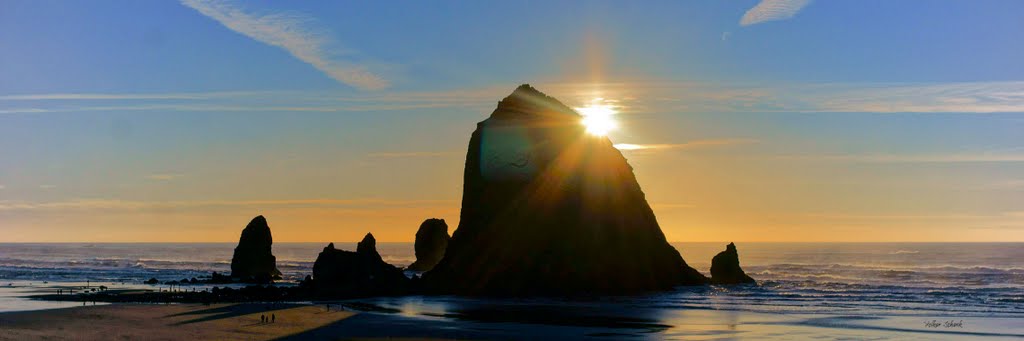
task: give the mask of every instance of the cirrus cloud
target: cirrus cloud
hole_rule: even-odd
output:
[[[736,138],[725,138],[723,139],[713,139],[689,141],[685,143],[663,144],[643,144],[621,143],[614,144],[614,147],[623,151],[647,151],[673,149],[692,149],[705,147],[726,146],[758,143],[759,141],[754,139]]]
[[[181,0],[182,4],[193,9],[232,30],[260,42],[284,49],[298,59],[311,65],[337,81],[357,88],[373,90],[385,88],[389,85],[387,81],[359,65],[337,58],[336,53],[332,53],[328,47],[329,39],[308,26],[310,19],[303,15],[294,13],[276,13],[261,15],[248,13],[231,2],[212,0]]]
[[[809,4],[812,0],[763,0],[745,13],[740,21],[740,26],[748,26],[765,22],[789,19],[795,16],[798,12]]]

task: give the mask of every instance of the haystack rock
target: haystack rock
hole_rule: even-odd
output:
[[[440,261],[444,254],[450,239],[448,232],[448,226],[443,219],[430,218],[424,221],[420,226],[416,234],[414,247],[415,251],[416,261],[407,268],[407,270],[416,271],[429,271]]]
[[[399,294],[403,293],[408,289],[409,279],[405,277],[401,269],[386,263],[375,248],[375,239],[369,232],[358,245],[355,252],[336,249],[333,243],[328,244],[318,256],[314,264],[312,280],[319,293],[324,294],[342,296],[366,296]]]
[[[239,278],[245,281],[258,281],[262,282],[280,278],[281,273],[276,267],[276,259],[272,252],[272,239],[271,232],[266,219],[261,215],[251,220],[243,230],[238,244],[234,251],[231,263],[231,277]]]
[[[736,284],[751,283],[756,284],[755,280],[747,275],[741,268],[739,262],[737,249],[733,242],[727,245],[726,250],[713,257],[710,271],[712,276],[711,281],[716,284]]]
[[[571,108],[527,85],[522,85],[500,102],[489,118],[479,123],[470,140],[465,167],[461,217],[443,258],[434,269],[424,274],[423,285],[431,292],[476,295],[561,295],[629,293],[670,289],[675,286],[705,284],[709,280],[688,265],[667,241],[627,161],[607,137],[588,135],[581,123],[582,117]]]

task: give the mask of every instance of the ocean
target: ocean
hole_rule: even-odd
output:
[[[738,309],[769,312],[829,312],[907,314],[950,312],[975,316],[1024,315],[1024,243],[739,243],[741,267],[760,283],[760,287],[737,289],[726,287],[686,288],[652,297],[657,305],[719,309]],[[0,244],[0,286],[12,284],[77,282],[138,284],[151,277],[166,281],[209,275],[213,271],[229,273],[234,243],[54,243],[22,244]],[[273,250],[285,282],[297,281],[310,274],[313,263],[324,243],[274,243]],[[726,243],[673,243],[689,264],[707,275],[711,259]],[[406,266],[415,260],[412,243],[382,243],[377,247],[385,261],[397,266]],[[340,249],[355,249],[355,243],[336,243]]]
[[[681,287],[674,291],[649,295],[600,298],[601,304],[611,304],[618,313],[634,308],[684,313],[693,311],[740,312],[778,316],[842,316],[846,322],[878,317],[909,318],[916,324],[939,316],[942,322],[952,319],[973,319],[976,328],[1024,334],[1024,243],[738,243],[741,265],[761,285],[732,287],[728,286]],[[114,287],[152,287],[140,283],[150,277],[165,281],[204,276],[214,271],[228,273],[234,243],[43,243],[39,244],[0,244],[0,290],[0,311],[41,309],[70,306],[74,303],[29,301],[11,292],[30,293],[66,285],[79,286],[84,283]],[[312,264],[325,243],[275,243],[272,248],[286,283],[293,283],[311,273]],[[448,297],[416,297],[393,299],[378,299],[375,303],[413,315],[444,316],[456,306],[468,307],[478,304],[479,300]],[[690,265],[708,275],[711,257],[725,248],[725,243],[673,243]],[[404,267],[415,260],[412,243],[381,243],[376,244],[386,262]],[[355,249],[355,243],[335,243],[340,249]],[[558,309],[570,309],[571,304],[557,303]],[[552,304],[534,301],[534,308]],[[585,303],[581,309],[592,311],[591,303]]]

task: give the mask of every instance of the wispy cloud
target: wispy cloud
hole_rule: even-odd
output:
[[[195,100],[225,98],[230,98],[263,96],[278,93],[271,91],[223,91],[219,92],[193,92],[171,93],[62,93],[38,94],[0,95],[0,100],[7,101],[57,101],[66,100],[77,101],[100,100]]]
[[[461,152],[451,151],[432,152],[426,151],[415,151],[411,152],[385,152],[371,153],[366,156],[374,158],[403,158],[426,157],[435,157],[452,156],[459,155]]]
[[[991,163],[1024,162],[1024,153],[993,153],[980,152],[976,153],[944,153],[896,154],[850,154],[828,155],[786,155],[774,157],[779,159],[802,160],[828,161],[851,162],[882,163]]]
[[[198,99],[206,97],[199,94],[194,95],[186,94],[109,94],[87,93],[58,93],[54,94],[36,94],[14,95],[6,95],[0,96],[0,100],[22,100],[26,101],[43,100],[123,100],[138,99],[142,100],[147,99]]]
[[[623,151],[641,151],[691,149],[706,147],[723,146],[737,145],[758,143],[758,140],[750,139],[743,139],[733,138],[731,139],[712,139],[691,141],[686,143],[666,144],[639,144],[623,143],[615,144],[614,147]]]
[[[1024,147],[1008,147],[970,150],[964,149],[944,151],[940,150],[905,152],[863,152],[841,153],[789,153],[746,155],[740,157],[789,162],[836,162],[892,164],[937,164],[948,163],[952,164],[961,163],[1024,163]],[[986,183],[981,184],[959,183],[957,188],[972,190],[1012,190],[1024,188],[1024,179],[1011,178],[1005,179],[987,179]]]
[[[698,207],[694,204],[684,203],[653,203],[651,206],[658,209],[692,209]]]
[[[812,1],[810,0],[763,0],[745,13],[740,21],[740,26],[747,26],[761,23],[771,21],[783,20],[791,18]]]
[[[510,90],[505,87],[482,88],[484,89],[438,91],[344,94],[332,91],[237,91],[194,93],[185,93],[71,94],[64,93],[48,94],[28,94],[0,96],[0,114],[29,114],[126,111],[131,112],[211,112],[349,112],[398,111],[433,108],[470,108],[483,110]],[[33,103],[24,107],[23,103]]]
[[[1024,81],[936,83],[803,83],[769,85],[681,82],[640,82],[614,83],[555,83],[538,85],[545,91],[571,105],[591,102],[596,95],[587,89],[600,88],[603,92],[600,97],[617,99],[616,106],[626,113],[886,113],[1024,113]],[[400,111],[433,108],[458,108],[482,111],[493,109],[494,102],[509,93],[513,86],[493,86],[476,89],[458,89],[439,91],[377,92],[349,94],[327,91],[304,92],[286,91],[145,94],[39,94],[0,96],[0,114],[41,114],[46,113],[127,111],[131,112],[172,111],[193,112],[338,112]]]
[[[918,112],[922,113],[937,112],[987,113],[1004,112],[1024,112],[1024,82],[967,82],[961,83],[918,84],[846,84],[821,85],[815,89],[808,88],[808,97],[814,100],[815,110],[837,112]]]
[[[991,183],[981,187],[983,189],[1002,189],[1011,190],[1020,189],[1024,189],[1024,179],[1019,179],[1017,180],[1011,180],[999,181]]]
[[[999,148],[989,148],[989,150],[967,151],[958,151],[939,153],[913,153],[891,154],[861,154],[780,156],[779,159],[792,160],[804,160],[827,161],[872,163],[1008,163],[1024,162],[1024,147],[1018,146]],[[1021,185],[1022,180],[1012,179],[990,183],[984,187],[994,188],[1007,188]]]
[[[770,113],[774,112],[797,113],[1024,113],[1024,82],[1018,81],[998,82],[910,83],[820,83],[744,84],[681,82],[641,82],[594,84],[567,83],[550,86],[583,101],[592,93],[571,90],[599,87],[606,93],[605,97],[626,98],[619,104],[628,112],[717,113]]]
[[[167,181],[172,180],[183,177],[185,175],[181,174],[153,174],[145,176],[146,179],[158,181]]]
[[[794,218],[813,221],[817,224],[829,224],[833,226],[901,226],[905,227],[909,224],[922,224],[927,225],[954,221],[959,226],[969,229],[1001,230],[1006,229],[1024,229],[1024,225],[1020,218],[1024,216],[1021,211],[1003,211],[999,212],[966,212],[903,214],[837,213],[800,213],[793,215]]]
[[[328,46],[329,39],[308,24],[312,21],[308,16],[295,13],[285,13],[257,14],[249,13],[233,3],[215,0],[182,0],[183,4],[217,21],[232,30],[266,44],[282,48],[300,60],[311,65],[339,82],[363,89],[381,89],[389,86],[388,82],[365,68],[337,57],[338,52],[332,52]]]
[[[77,199],[64,201],[42,202],[36,202],[5,200],[0,200],[0,211],[48,209],[53,210],[68,209],[89,210],[128,210],[151,209],[204,208],[229,207],[248,207],[252,206],[261,207],[298,206],[305,207],[342,207],[367,206],[371,207],[382,206],[392,207],[396,206],[425,207],[449,206],[457,204],[458,200],[414,200],[380,199],[371,198],[365,199],[298,199],[276,200],[198,200],[190,201],[186,200],[170,201],[138,201],[95,198],[91,199]]]
[[[1000,217],[1005,217],[1007,213],[993,214],[975,214],[953,213],[927,214],[863,214],[841,213],[799,213],[798,215],[802,217],[818,219],[843,220],[915,220],[963,220],[987,218]]]
[[[41,108],[8,108],[6,109],[0,109],[0,114],[23,114],[44,113],[48,113],[53,111]]]
[[[165,111],[170,112],[295,112],[356,112],[379,111],[394,111],[418,109],[451,107],[451,105],[436,103],[408,104],[394,104],[378,103],[380,104],[356,105],[299,106],[270,106],[248,105],[219,105],[185,104],[133,105],[93,106],[76,106],[47,109],[37,108],[24,108],[0,109],[0,114],[29,114],[52,113],[97,112],[110,112],[117,111],[140,112]]]

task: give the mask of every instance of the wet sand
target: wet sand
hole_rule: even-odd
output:
[[[494,311],[476,309],[470,313],[440,315],[421,311],[396,311],[369,303],[346,302],[350,310],[338,311],[339,304],[333,304],[329,313],[324,305],[276,304],[117,304],[45,310],[0,313],[0,340],[105,340],[128,339],[165,340],[202,339],[233,340],[275,340],[339,339],[343,340],[406,339],[481,339],[494,340],[549,339],[643,340],[682,339],[714,340],[725,339],[787,340],[796,339],[1017,339],[1024,336],[1016,318],[963,318],[963,327],[925,327],[926,318],[905,316],[873,317],[858,316],[770,314],[748,312],[696,309],[665,311],[647,309],[604,311],[599,306],[577,311],[571,307],[555,313],[531,306],[514,309],[505,304],[494,306]],[[260,315],[276,314],[276,323],[260,323]],[[351,306],[376,307],[376,311],[352,312]],[[960,319],[950,316],[938,321]]]

